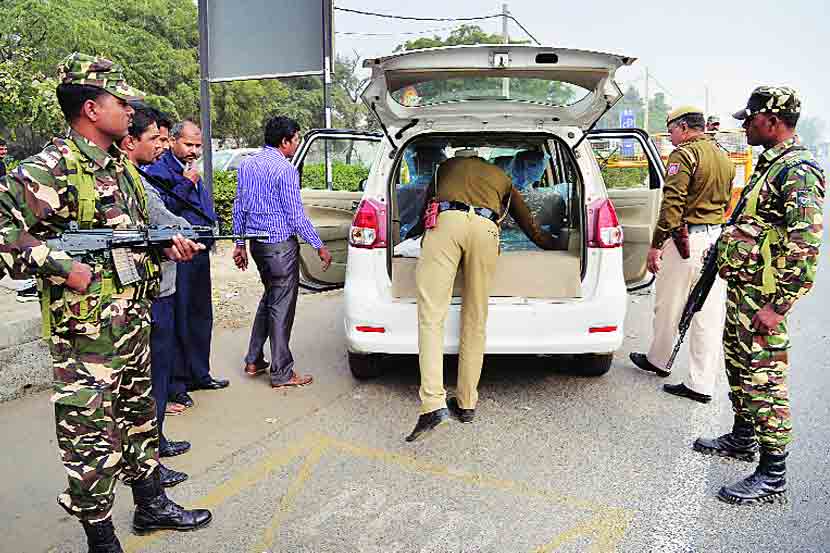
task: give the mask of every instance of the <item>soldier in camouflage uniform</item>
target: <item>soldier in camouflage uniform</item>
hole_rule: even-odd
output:
[[[787,383],[789,338],[787,331],[786,316],[796,301],[810,290],[814,281],[822,235],[822,212],[825,189],[824,174],[809,151],[799,145],[795,130],[802,104],[792,88],[763,86],[754,90],[745,109],[733,115],[743,122],[749,144],[765,146],[750,182],[743,193],[744,208],[735,224],[726,228],[718,245],[718,269],[728,286],[724,338],[724,352],[734,418],[733,432],[713,439],[699,438],[693,446],[699,451],[753,462],[760,445],[760,463],[752,475],[734,484],[721,488],[718,498],[731,503],[769,502],[783,498],[786,490],[785,463],[792,430]]]
[[[0,258],[13,272],[39,276],[42,285],[44,332],[50,344],[54,370],[54,401],[58,446],[70,484],[58,498],[59,505],[82,521],[92,553],[122,552],[110,519],[117,476],[132,487],[136,509],[133,525],[138,533],[162,528],[189,530],[207,525],[212,517],[208,510],[185,510],[167,498],[159,482],[155,404],[150,392],[150,305],[159,281],[158,252],[128,253],[142,279],[137,285],[121,286],[109,256],[76,260],[46,245],[46,240],[57,237],[75,221],[82,228],[138,227],[147,225],[146,197],[134,167],[114,144],[126,134],[133,110],[126,101],[141,95],[126,84],[121,68],[108,60],[75,53],[59,65],[58,100],[71,128],[67,138],[56,138],[40,153],[26,160],[0,183]],[[190,260],[199,246],[178,236],[164,254],[174,260]]]

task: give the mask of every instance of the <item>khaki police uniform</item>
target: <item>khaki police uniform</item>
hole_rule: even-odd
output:
[[[679,321],[687,299],[701,272],[704,253],[719,236],[735,173],[734,166],[723,151],[711,138],[702,135],[682,143],[669,155],[659,219],[652,241],[652,247],[662,249],[662,265],[655,281],[655,301],[652,343],[647,354],[648,361],[664,371],[673,350]],[[688,378],[684,383],[687,388],[704,395],[712,396],[715,378],[722,366],[722,349],[720,345],[724,321],[725,285],[723,279],[717,278],[701,311],[693,318],[689,332],[690,357]],[[671,231],[685,225],[689,228],[689,259],[683,259],[671,237]],[[682,116],[670,114],[670,121]]]
[[[446,210],[439,213],[436,227],[425,232],[416,272],[417,302],[419,330],[419,359],[421,375],[421,413],[427,413],[446,407],[446,394],[443,384],[444,326],[452,295],[453,285],[459,266],[463,266],[464,279],[457,389],[459,406],[464,409],[475,409],[478,397],[477,389],[482,367],[488,306],[489,287],[499,253],[499,227],[497,223],[474,212],[472,208],[486,208],[498,215],[503,211],[502,205],[512,189],[512,181],[502,170],[478,157],[462,158],[457,157],[440,164],[437,174],[437,193],[439,201],[464,203],[471,208],[466,211]]]

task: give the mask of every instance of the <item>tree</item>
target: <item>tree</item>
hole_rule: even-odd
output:
[[[128,82],[151,95],[151,99],[181,117],[194,117],[198,115],[198,34],[196,4],[190,0],[148,0],[113,3],[103,0],[4,0],[0,5],[0,20],[5,25],[0,32],[0,64],[3,68],[3,107],[1,125],[10,135],[33,137],[25,153],[32,153],[56,130],[66,126],[54,100],[55,68],[64,57],[75,51],[104,55],[123,66]],[[13,93],[22,98],[31,97],[32,101],[6,102]],[[168,98],[168,102],[161,101],[160,97]]]
[[[797,132],[803,144],[808,147],[815,150],[819,143],[823,142],[826,125],[825,121],[818,117],[801,117],[797,125]]]
[[[657,92],[649,102],[649,124],[647,129],[649,133],[666,132],[666,119],[668,114],[671,110],[671,106],[666,103],[665,93]]]
[[[622,99],[608,112],[601,118],[597,126],[599,128],[619,128],[621,125],[621,114],[625,111],[631,110],[635,117],[635,126],[642,129],[644,116],[644,102],[637,88],[632,85],[629,85]]]
[[[427,48],[450,46],[482,44],[500,44],[504,42],[502,35],[498,34],[491,34],[484,32],[478,25],[467,25],[465,24],[452,31],[445,40],[436,35],[432,37],[423,37],[403,43],[395,48],[395,52]],[[523,42],[513,42],[518,44]]]

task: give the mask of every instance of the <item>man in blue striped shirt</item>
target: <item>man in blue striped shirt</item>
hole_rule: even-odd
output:
[[[264,289],[255,317],[245,362],[245,372],[252,377],[264,372],[269,366],[264,360],[263,349],[266,338],[270,341],[271,357],[270,377],[272,387],[281,388],[311,384],[312,376],[296,374],[289,343],[296,308],[299,280],[299,250],[298,235],[318,251],[323,271],[327,270],[331,262],[331,256],[304,212],[300,190],[300,176],[289,160],[296,152],[300,139],[298,122],[280,115],[269,120],[265,127],[265,145],[260,152],[248,157],[240,164],[237,174],[237,193],[233,208],[233,233],[268,232],[268,241],[251,241],[251,254],[259,272]],[[244,242],[238,242],[233,253],[234,262],[242,271],[248,267],[248,253]]]

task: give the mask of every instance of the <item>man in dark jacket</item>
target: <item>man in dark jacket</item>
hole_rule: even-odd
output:
[[[205,389],[220,389],[229,386],[229,380],[213,378],[210,373],[210,349],[213,319],[209,254],[207,250],[194,257],[192,262],[178,266],[176,281],[176,304],[175,308],[176,330],[183,362],[176,368],[170,392],[172,401],[189,406],[194,403],[186,391]],[[184,218],[193,225],[215,226],[217,220],[210,192],[203,182],[193,163],[202,155],[202,134],[200,129],[193,121],[186,120],[173,126],[171,148],[155,163],[147,168],[148,173],[165,184],[167,189],[158,189],[165,204],[171,212]],[[188,200],[189,205],[178,198]]]

